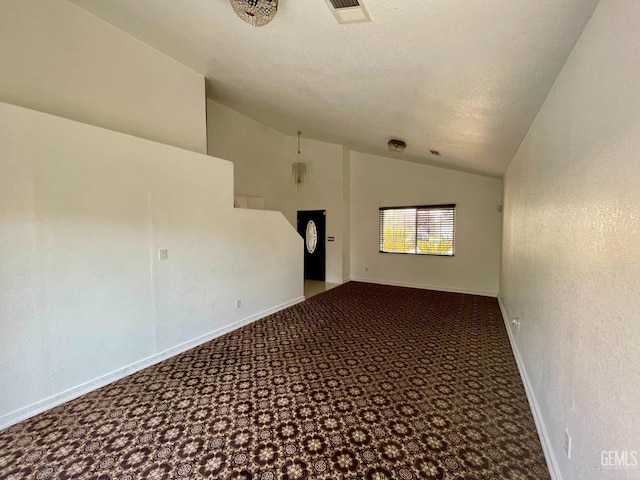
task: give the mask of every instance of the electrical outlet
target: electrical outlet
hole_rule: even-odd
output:
[[[564,433],[564,450],[567,458],[571,460],[571,448],[572,446],[571,437],[567,428]]]
[[[241,306],[241,301],[242,300],[238,299],[236,301],[236,308],[240,308]]]
[[[519,318],[516,317],[511,320],[512,325],[515,327],[516,327],[516,331],[519,332],[520,326],[520,322]]]
[[[168,258],[168,249],[166,248],[162,248],[158,250],[158,256],[159,260],[167,260]]]

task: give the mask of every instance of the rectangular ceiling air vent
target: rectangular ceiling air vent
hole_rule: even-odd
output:
[[[325,0],[330,9],[334,15],[339,24],[345,24],[370,22],[371,19],[363,4],[363,0]]]
[[[359,0],[330,0],[331,3],[335,9],[347,8],[352,7],[359,7],[360,5],[358,1]]]

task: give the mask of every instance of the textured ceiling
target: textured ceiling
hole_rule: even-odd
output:
[[[71,0],[79,6],[207,76],[209,97],[292,136],[301,129],[307,137],[342,144],[362,151],[391,156],[385,145],[392,136],[405,140],[409,146],[400,158],[498,177],[502,176],[596,5],[598,0],[363,0],[373,22],[339,26],[324,0],[280,0],[279,12],[270,25],[254,29],[236,17],[228,0]],[[429,149],[440,150],[441,158],[431,155]]]

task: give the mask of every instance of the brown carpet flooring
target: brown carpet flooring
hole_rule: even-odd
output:
[[[496,300],[490,298],[351,282],[332,290],[0,432],[0,478],[71,479],[253,479],[257,480],[344,479],[389,479],[516,480],[549,478],[540,444]]]

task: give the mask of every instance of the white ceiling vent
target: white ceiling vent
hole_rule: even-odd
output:
[[[363,4],[363,0],[325,0],[327,4],[340,24],[362,23],[371,21],[371,19]]]

